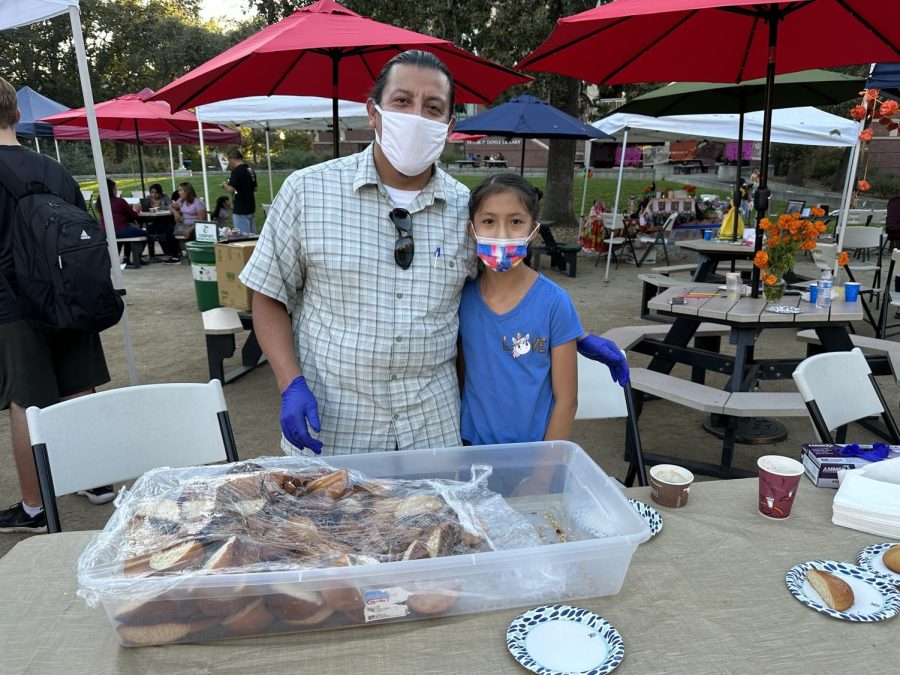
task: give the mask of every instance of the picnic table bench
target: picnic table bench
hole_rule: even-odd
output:
[[[201,312],[206,340],[209,372],[210,379],[218,379],[225,385],[238,379],[266,361],[253,330],[252,314],[240,313],[231,308],[220,307]],[[224,360],[231,357],[235,350],[235,335],[248,329],[250,333],[241,351],[242,365],[226,373],[224,367]]]

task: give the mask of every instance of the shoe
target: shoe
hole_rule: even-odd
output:
[[[113,501],[116,495],[112,485],[108,485],[88,490],[81,491],[77,491],[78,496],[79,495],[85,496],[91,503],[96,505],[103,504]]]
[[[5,510],[0,511],[0,533],[12,533],[16,532],[33,533],[47,533],[47,528],[46,514],[43,510],[38,514],[30,517],[25,511],[21,501]]]
[[[173,265],[180,264],[181,262],[181,258],[179,257],[175,257],[173,256],[163,261],[163,264]]]

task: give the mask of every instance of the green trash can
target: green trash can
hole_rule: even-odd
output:
[[[216,270],[216,264],[214,243],[190,241],[185,244],[191,266],[198,307],[200,311],[204,311],[215,308],[220,307]]]

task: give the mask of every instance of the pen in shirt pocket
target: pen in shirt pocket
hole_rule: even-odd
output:
[[[432,266],[436,268],[441,265],[440,256],[441,258],[441,250],[440,246],[436,247],[434,252]]]

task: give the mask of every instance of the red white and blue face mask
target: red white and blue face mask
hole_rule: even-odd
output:
[[[538,228],[536,227],[527,237],[515,238],[498,238],[482,237],[475,234],[476,242],[476,253],[479,258],[488,268],[500,272],[507,271],[517,266],[527,255],[527,247],[529,242],[534,235]]]

